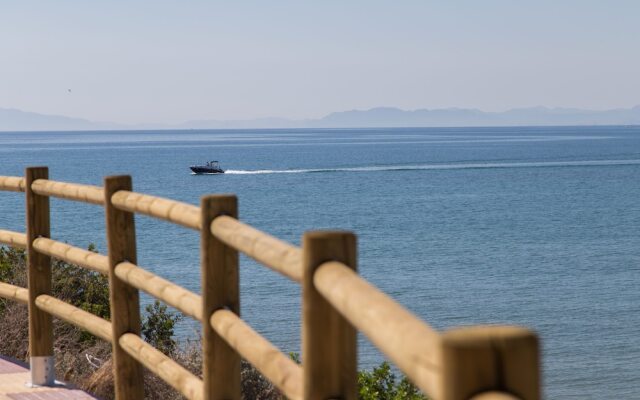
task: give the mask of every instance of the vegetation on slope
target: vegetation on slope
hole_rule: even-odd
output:
[[[105,400],[113,399],[113,382],[111,358],[111,345],[72,325],[54,319],[54,348],[57,376]],[[95,272],[84,269],[59,260],[52,260],[52,290],[54,296],[87,311],[106,319],[110,318],[108,282],[107,278]],[[157,301],[145,307],[141,332],[144,339],[197,375],[201,375],[202,360],[199,340],[178,344],[174,335],[175,326],[182,316],[169,310],[166,306]],[[358,375],[359,399],[364,400],[417,400],[426,398],[404,377],[398,380],[388,364],[384,363],[370,371],[361,371]],[[28,323],[27,306],[0,299],[0,354],[22,360],[28,360]],[[284,398],[276,388],[248,363],[242,361],[242,384],[243,398],[263,400],[280,399]],[[24,251],[0,246],[0,281],[26,288],[26,257]],[[145,391],[147,399],[183,399],[180,395],[162,380],[151,373],[145,373]],[[299,361],[299,357],[293,353],[294,360]],[[89,250],[94,250],[94,246],[89,246]]]

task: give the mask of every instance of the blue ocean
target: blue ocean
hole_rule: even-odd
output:
[[[235,193],[239,196],[240,219],[286,241],[298,244],[304,231],[327,228],[352,230],[358,235],[359,271],[364,277],[438,329],[474,324],[517,324],[534,328],[542,337],[545,393],[549,399],[638,398],[640,384],[640,127],[427,128],[331,130],[251,130],[0,133],[0,175],[22,175],[26,166],[49,165],[51,179],[101,185],[104,175],[131,174],[135,190],[197,204],[201,195],[213,193]],[[241,258],[242,317],[285,352],[300,350],[300,291],[296,284],[247,258]],[[196,232],[139,215],[136,220],[139,264],[194,291],[199,291],[199,238]],[[105,251],[104,216],[101,207],[52,199],[52,237],[84,248],[92,242]],[[22,194],[0,192],[0,229],[24,231],[24,200]],[[228,172],[223,175],[191,175],[189,165],[217,159]],[[371,368],[384,358],[362,337],[359,355],[361,368]],[[181,339],[197,337],[197,326],[186,322],[179,327]]]

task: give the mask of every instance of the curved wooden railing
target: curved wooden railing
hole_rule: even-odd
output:
[[[231,195],[204,196],[199,207],[167,199],[133,192],[129,176],[106,177],[102,187],[50,181],[46,167],[27,168],[25,177],[0,176],[0,190],[26,193],[27,234],[0,230],[0,244],[27,249],[28,289],[0,282],[0,297],[29,304],[30,346],[32,380],[38,384],[53,384],[53,377],[36,370],[53,359],[52,315],[75,325],[113,344],[115,387],[117,400],[143,398],[141,365],[149,369],[190,399],[240,399],[240,357],[245,358],[290,399],[357,399],[356,331],[360,331],[407,375],[420,389],[434,399],[452,400],[540,399],[538,337],[528,329],[508,326],[477,326],[438,332],[362,278],[356,273],[356,237],[348,232],[309,232],[304,235],[302,249],[277,239],[237,220],[237,199]],[[243,321],[239,311],[238,250],[302,286],[302,365],[298,365]],[[134,213],[140,213],[200,231],[202,293],[198,295],[136,265]],[[203,376],[199,378],[140,338],[139,289],[202,322]],[[53,240],[49,236],[49,196],[105,206],[108,255],[102,255]],[[111,322],[50,296],[50,256],[109,276]]]

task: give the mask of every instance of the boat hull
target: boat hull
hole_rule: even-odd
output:
[[[190,168],[194,174],[223,174],[224,172],[225,171],[219,168],[214,168],[203,166],[191,166]]]

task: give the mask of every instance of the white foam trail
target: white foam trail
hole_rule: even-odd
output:
[[[298,169],[296,170],[225,170],[225,174],[239,174],[237,175],[246,174],[272,174],[293,173],[298,173],[321,172],[331,172],[336,170],[334,169]]]
[[[225,174],[239,175],[248,174],[282,174],[305,173],[340,172],[367,172],[390,171],[431,170],[481,169],[510,168],[529,168],[560,167],[585,166],[605,166],[628,165],[640,165],[640,159],[631,159],[627,160],[595,160],[573,161],[526,162],[502,163],[471,163],[449,164],[430,164],[408,165],[379,166],[333,168],[303,169],[279,170],[226,170]]]

